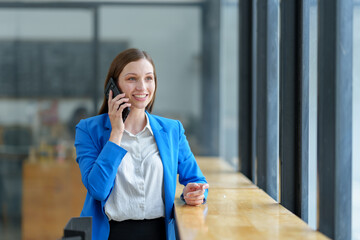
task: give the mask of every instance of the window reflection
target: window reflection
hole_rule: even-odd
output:
[[[317,94],[318,90],[317,85],[317,44],[318,38],[317,34],[318,28],[317,14],[318,8],[318,0],[310,0],[310,12],[309,16],[310,16],[309,49],[309,117],[309,183],[308,209],[309,208],[308,222],[311,228],[317,229],[317,114]]]
[[[59,180],[51,180],[59,171],[58,165],[52,174],[40,179],[42,171],[48,173],[50,168],[56,164],[67,165],[74,160],[73,136],[74,132],[74,122],[94,111],[89,86],[83,83],[91,76],[91,63],[89,59],[91,35],[91,14],[88,10],[28,9],[17,8],[13,9],[0,9],[1,30],[0,35],[0,109],[1,113],[0,122],[0,239],[52,239],[61,237],[62,228],[56,229],[52,228],[42,231],[45,227],[40,224],[42,217],[53,224],[63,225],[62,221],[72,215],[70,207],[62,216],[55,209],[62,204],[54,204],[50,199],[59,199],[59,195],[63,193],[66,186],[60,184],[62,179],[71,177],[70,171],[64,171],[62,176],[57,175]],[[74,82],[80,83],[75,87]],[[43,215],[46,211],[50,215]],[[81,83],[84,87],[80,88]]]
[[[360,32],[357,30],[360,29],[360,1],[355,1],[353,15],[353,112],[352,110],[353,118],[352,122],[353,124],[353,137],[352,142],[353,156],[352,154],[353,159],[352,174],[353,174],[352,189],[352,204],[353,202],[352,211],[352,239],[360,239],[360,176],[359,172],[360,168],[360,147],[359,149],[360,141],[360,68],[357,66],[360,66]]]
[[[221,157],[227,161],[236,169],[238,169],[239,160],[238,159],[238,68],[239,64],[238,57],[238,44],[239,40],[238,35],[238,0],[227,0],[222,1],[221,10],[221,37],[220,78],[220,153]]]

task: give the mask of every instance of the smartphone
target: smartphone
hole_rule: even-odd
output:
[[[109,97],[109,93],[111,89],[113,93],[113,98],[118,95],[122,93],[123,92],[119,90],[113,78],[110,78],[106,86],[105,90],[104,94],[105,93],[107,100]],[[126,119],[130,111],[130,109],[131,108],[127,107],[123,110],[122,115],[123,122],[125,122]]]

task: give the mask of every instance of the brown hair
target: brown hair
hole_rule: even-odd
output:
[[[157,83],[157,79],[156,75],[155,66],[152,59],[148,53],[139,49],[131,48],[119,53],[112,62],[108,71],[107,77],[106,77],[104,86],[104,90],[110,78],[114,79],[118,86],[118,78],[126,65],[131,62],[137,61],[141,59],[145,59],[149,61],[153,67],[153,71],[155,83],[155,88],[152,99],[148,105],[146,106],[146,110],[151,113],[155,99],[156,95]],[[108,101],[104,93],[104,99],[101,107],[98,114],[108,113]]]

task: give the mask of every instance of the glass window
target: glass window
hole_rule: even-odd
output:
[[[55,230],[51,228],[52,233],[43,230],[42,220],[63,225],[74,214],[79,214],[81,209],[72,212],[70,208],[61,213],[56,210],[57,193],[62,191],[65,187],[54,174],[58,168],[44,179],[37,178],[43,173],[50,174],[50,170],[43,172],[39,165],[50,167],[50,163],[58,164],[68,162],[73,162],[74,153],[73,142],[75,124],[83,117],[94,110],[87,82],[91,75],[91,63],[87,61],[90,51],[90,41],[92,34],[91,12],[87,10],[59,9],[22,9],[18,8],[10,9],[0,9],[0,110],[1,114],[0,121],[0,239],[20,239],[24,237],[36,239],[56,239],[62,237],[62,226]],[[64,170],[63,179],[68,178],[70,173]],[[45,188],[52,197],[44,197]],[[74,85],[75,81],[78,86],[84,85],[80,89]]]
[[[317,229],[317,43],[318,39],[317,34],[318,25],[317,18],[317,0],[310,0],[310,19],[309,54],[309,122],[309,165],[308,172],[309,179],[308,184],[309,182],[308,190],[309,188],[308,205],[308,223],[312,229]]]
[[[352,239],[356,240],[360,239],[360,147],[359,149],[360,143],[360,68],[357,66],[360,66],[360,31],[359,33],[360,25],[360,1],[354,1],[353,22],[353,112],[352,110],[353,118],[352,122],[353,124],[353,136],[352,145],[353,153],[352,174],[353,178],[352,185]]]
[[[0,239],[58,239],[62,237],[64,225],[72,217],[79,216],[86,192],[81,182],[79,169],[75,161],[74,137],[76,124],[82,119],[96,114],[103,96],[103,85],[110,63],[117,54],[128,47],[136,47],[148,51],[153,58],[157,68],[158,84],[157,98],[155,102],[154,113],[160,115],[181,120],[194,154],[198,151],[201,117],[201,59],[202,55],[201,34],[201,8],[197,6],[156,6],[109,6],[99,7],[98,21],[99,45],[98,71],[94,71],[94,9],[46,8],[0,8],[0,72],[0,118]]]
[[[238,69],[239,65],[238,56],[238,44],[239,40],[238,35],[238,0],[226,0],[221,2],[221,17],[220,24],[221,22],[220,30],[221,28],[220,59],[220,155],[233,166],[238,169],[238,122]]]

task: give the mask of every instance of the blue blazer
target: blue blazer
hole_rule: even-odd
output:
[[[82,177],[82,181],[87,190],[87,194],[81,214],[81,216],[92,216],[93,221],[92,236],[94,240],[103,240],[108,239],[110,229],[109,222],[104,210],[105,204],[114,186],[117,170],[127,152],[126,150],[112,142],[108,141],[111,131],[111,123],[107,113],[80,121],[76,128],[75,144],[77,157],[76,160],[79,165]],[[184,133],[184,129],[180,121],[168,119],[150,114],[146,112],[157,144],[163,165],[164,173],[165,213],[165,220],[167,239],[175,239],[174,212],[174,201],[176,188],[177,174],[179,174],[179,182],[184,185],[191,182],[206,183],[206,180],[197,164]],[[205,193],[205,199],[207,196],[207,189]]]

